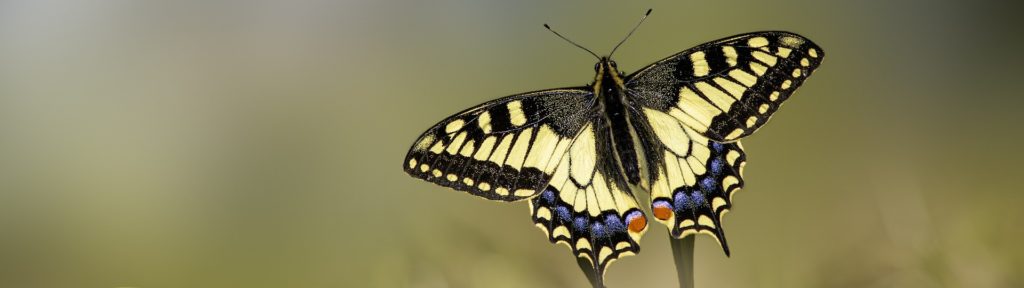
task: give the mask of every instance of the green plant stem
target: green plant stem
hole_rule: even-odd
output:
[[[593,288],[605,288],[603,282],[602,275],[597,275],[599,274],[594,267],[592,263],[584,258],[577,257],[578,264],[590,282]]]
[[[678,239],[669,235],[671,244],[673,251],[673,256],[675,263],[680,288],[694,288],[693,268],[694,269],[693,263],[695,240],[694,234]]]

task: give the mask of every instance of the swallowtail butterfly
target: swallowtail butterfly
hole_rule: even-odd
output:
[[[528,201],[532,219],[552,243],[564,243],[601,277],[612,260],[639,252],[638,242],[647,229],[647,210],[677,238],[700,232],[714,237],[728,256],[729,251],[722,225],[722,215],[732,207],[732,195],[744,185],[742,173],[746,158],[739,140],[760,129],[819,65],[825,55],[820,47],[800,35],[775,30],[736,35],[696,46],[656,62],[626,76],[609,57],[599,57],[593,82],[585,86],[536,91],[493,100],[457,113],[431,127],[415,141],[402,164],[408,175],[484,198],[509,202]],[[650,209],[641,209],[635,193],[650,193]]]

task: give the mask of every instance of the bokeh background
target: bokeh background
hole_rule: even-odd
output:
[[[776,29],[794,31],[814,40],[828,52],[824,64],[767,127],[743,142],[748,152],[747,184],[725,222],[733,256],[727,259],[709,236],[698,237],[695,274],[698,287],[1024,287],[1023,210],[1021,132],[1022,6],[1008,1],[565,1],[108,1],[0,1],[0,287],[586,287],[587,283],[566,248],[549,244],[531,223],[525,203],[493,203],[407,177],[398,166],[415,137],[438,120],[479,102],[519,92],[584,84],[590,81],[594,59],[541,28],[543,22],[598,52],[608,51],[649,7],[655,12],[615,57],[626,72],[699,43],[749,31]],[[666,231],[654,223],[642,243],[642,254],[615,262],[607,276],[609,287],[674,287],[676,283]]]

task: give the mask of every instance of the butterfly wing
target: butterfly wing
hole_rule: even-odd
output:
[[[722,225],[722,217],[731,207],[733,194],[743,186],[742,171],[745,164],[745,155],[739,142],[724,143],[711,140],[682,123],[669,114],[649,108],[645,108],[641,117],[644,121],[637,121],[637,133],[653,140],[644,142],[646,151],[656,151],[647,155],[650,171],[650,177],[647,188],[651,193],[651,210],[657,220],[667,226],[674,237],[679,238],[695,233],[704,233],[714,237],[728,256],[729,250]]]
[[[743,186],[742,169],[745,164],[745,155],[738,140],[753,133],[767,122],[772,115],[820,64],[824,55],[820,47],[803,37],[792,33],[768,31],[738,35],[700,45],[652,64],[626,78],[627,92],[638,112],[634,127],[644,147],[649,179],[645,184],[651,193],[652,211],[656,219],[669,227],[672,235],[678,238],[694,233],[705,233],[715,237],[727,255],[729,251],[722,226],[722,216],[731,207],[733,194]]]
[[[494,200],[514,201],[534,196],[544,188],[575,137],[591,115],[595,97],[592,91],[585,88],[568,88],[540,91],[515,95],[491,101],[456,114],[436,124],[421,135],[409,151],[403,164],[404,170],[411,176],[478,196]]]
[[[703,136],[719,142],[731,142],[751,134],[764,125],[775,112],[820,64],[825,55],[820,47],[800,35],[778,31],[766,31],[739,35],[703,44],[687,50],[652,64],[627,77],[625,84],[637,105],[654,109],[671,115]]]
[[[547,236],[552,243],[566,244],[576,256],[591,264],[586,269],[594,271],[602,279],[608,265],[618,258],[640,252],[638,242],[646,230],[647,220],[637,203],[613,157],[610,135],[601,117],[596,117],[582,129],[557,167],[550,182],[538,197],[531,199],[531,211],[534,222]]]
[[[410,150],[403,165],[406,172],[414,177],[490,199],[513,201],[540,195],[530,201],[531,218],[545,233],[551,242],[567,244],[576,256],[591,264],[590,268],[602,275],[609,264],[620,257],[637,253],[639,249],[638,241],[646,229],[647,220],[637,203],[612,156],[610,135],[603,117],[595,113],[593,93],[585,87],[542,91],[511,96],[486,103],[459,113],[440,122],[422,134]]]

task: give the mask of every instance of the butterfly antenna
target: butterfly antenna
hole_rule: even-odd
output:
[[[609,59],[613,53],[628,39],[629,39],[632,34],[637,30],[647,17],[651,14],[652,10],[653,9],[648,9],[646,13],[645,14],[629,33],[617,44],[609,54]]]
[[[590,50],[570,40],[552,29],[548,24],[544,24],[544,27],[559,37],[568,42],[579,48],[580,48],[586,51],[598,59],[602,59],[599,56]]]

